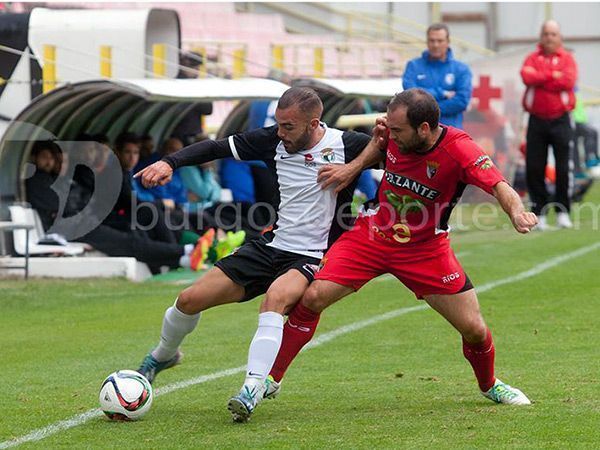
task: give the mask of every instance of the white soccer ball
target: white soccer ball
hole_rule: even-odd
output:
[[[144,376],[137,372],[132,370],[120,370],[109,375],[102,384],[99,395],[99,400],[101,409],[110,420],[136,420],[140,418],[148,412],[151,406],[153,399],[153,392],[151,384]]]

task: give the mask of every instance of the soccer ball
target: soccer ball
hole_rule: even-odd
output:
[[[151,384],[144,376],[137,372],[132,370],[121,370],[111,374],[103,381],[99,395],[99,400],[101,409],[110,420],[136,420],[140,418],[148,412],[151,406],[153,399],[153,393]]]

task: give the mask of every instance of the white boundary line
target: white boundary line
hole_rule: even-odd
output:
[[[61,421],[33,431],[26,435],[0,443],[0,449],[4,449],[17,446],[25,443],[38,441],[57,433],[83,424],[88,421],[104,414],[98,409],[92,409],[66,420]],[[514,283],[530,278],[571,259],[584,255],[600,248],[600,241],[588,246],[550,259],[535,266],[531,269],[512,276],[481,285],[476,291],[480,294],[502,285]],[[338,337],[361,329],[380,322],[413,312],[430,308],[427,304],[420,304],[416,306],[402,308],[395,310],[338,328],[330,332],[319,335],[304,347],[304,351],[324,344]],[[168,385],[156,390],[155,395],[165,395],[174,391],[240,373],[245,371],[245,365],[186,380]]]

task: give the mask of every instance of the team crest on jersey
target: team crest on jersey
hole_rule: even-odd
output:
[[[321,151],[321,156],[324,161],[328,163],[332,163],[335,159],[335,154],[333,149],[331,148],[326,148],[322,150]]]
[[[480,169],[482,170],[486,170],[490,169],[493,165],[493,163],[490,157],[486,155],[482,155],[475,161],[474,165]]]
[[[453,85],[455,80],[455,77],[453,73],[447,73],[445,76],[445,83],[448,85]]]
[[[315,167],[316,165],[316,161],[315,163],[314,158],[311,153],[304,155],[305,161],[305,166],[308,167]]]
[[[427,169],[426,167],[427,178],[432,179],[436,174],[440,165],[439,162],[433,161],[426,161]]]

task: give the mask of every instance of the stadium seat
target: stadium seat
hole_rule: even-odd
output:
[[[19,224],[32,225],[29,235],[29,255],[52,255],[59,254],[69,256],[79,255],[85,252],[86,247],[84,244],[67,242],[60,244],[48,245],[40,243],[45,237],[45,234],[38,213],[30,207],[22,205],[11,205],[9,209],[11,217],[13,223]],[[13,231],[13,243],[14,251],[19,255],[25,255],[27,246],[26,235],[26,230],[19,229]]]

